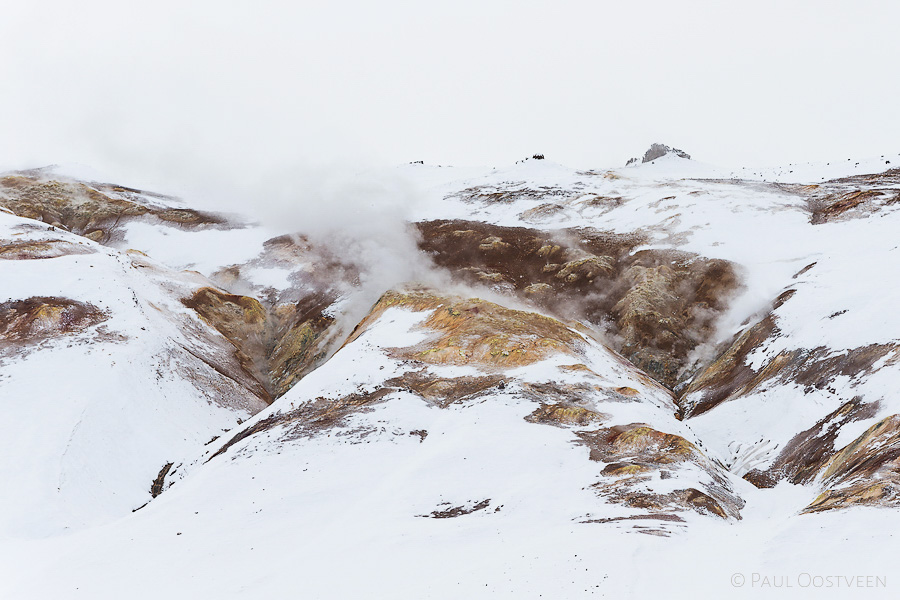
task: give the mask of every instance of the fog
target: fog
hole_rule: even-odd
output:
[[[174,2],[52,1],[8,3],[0,19],[0,170],[62,164],[93,169],[109,181],[188,197],[193,204],[253,216],[275,229],[304,232],[363,261],[361,302],[402,281],[429,281],[441,276],[417,250],[405,223],[419,193],[391,172],[392,165],[419,160],[436,164],[503,166],[536,152],[574,168],[618,167],[656,141],[678,146],[704,162],[734,167],[866,157],[899,152],[900,122],[896,115],[899,4],[869,1],[831,2],[763,0],[744,4],[704,1],[623,3],[574,1],[340,2]]]
[[[318,251],[324,251],[353,269],[353,278],[347,281],[330,283],[342,288],[346,298],[341,307],[339,332],[346,333],[360,321],[384,292],[408,284],[423,284],[447,289],[450,283],[448,274],[434,268],[429,258],[418,250],[415,229],[410,225],[411,213],[420,198],[418,191],[397,175],[385,170],[356,171],[332,165],[328,168],[298,172],[294,169],[272,174],[255,186],[231,197],[232,201],[241,197],[263,197],[264,201],[255,203],[254,216],[270,229],[290,233],[301,232]]]
[[[198,183],[198,173],[237,177],[271,168],[318,167],[339,162],[391,165],[416,160],[440,164],[501,166],[537,152],[572,167],[616,167],[657,141],[681,147],[703,162],[733,167],[896,153],[900,127],[896,114],[899,5],[882,2],[763,1],[747,3],[648,0],[642,3],[517,1],[430,3],[400,2],[173,2],[133,3],[90,1],[75,3],[53,1],[8,3],[0,20],[0,135],[0,166],[21,168],[53,163],[82,163],[144,186],[172,191]]]

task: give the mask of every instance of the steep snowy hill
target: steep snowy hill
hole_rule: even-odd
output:
[[[578,171],[535,158],[503,169],[463,170],[414,164],[397,170],[418,192],[407,223],[370,237],[357,225],[350,241],[303,230],[286,236],[241,216],[203,212],[160,194],[33,171],[0,177],[0,393],[3,403],[0,508],[0,593],[4,598],[239,597],[381,598],[722,596],[790,577],[790,596],[820,597],[870,583],[867,595],[887,594],[900,524],[900,399],[900,318],[894,310],[893,276],[900,271],[900,172],[882,161],[863,176],[809,167],[800,179],[758,173],[746,176],[699,163],[673,151],[615,171]]]

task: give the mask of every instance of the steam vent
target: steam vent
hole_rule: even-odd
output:
[[[6,413],[0,421],[2,598],[276,598],[291,595],[304,598],[617,597],[729,597],[735,587],[760,587],[763,578],[783,574],[795,589],[804,581],[875,583],[895,574],[900,525],[900,317],[890,285],[900,269],[900,174],[887,159],[759,170],[714,168],[669,145],[655,144],[623,169],[577,170],[535,157],[505,167],[476,169],[409,163],[388,173],[418,192],[402,210],[390,211],[362,185],[321,215],[298,190],[298,214],[264,225],[253,215],[223,214],[149,190],[65,176],[51,168],[0,175],[0,393]]]

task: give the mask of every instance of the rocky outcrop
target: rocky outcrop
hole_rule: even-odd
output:
[[[0,177],[0,205],[18,216],[42,221],[53,227],[57,227],[102,243],[108,242],[129,219],[144,218],[155,218],[163,223],[180,226],[211,226],[224,224],[224,220],[218,216],[190,209],[178,209],[148,202],[140,191],[116,186],[93,186],[78,182],[61,181],[33,175],[21,174]]]
[[[601,423],[609,420],[610,416],[565,400],[554,404],[542,404],[525,418],[529,422],[562,426],[576,426],[581,427],[588,426],[594,423]]]
[[[65,298],[55,297],[32,297],[27,299],[0,303],[0,350],[5,343],[22,342],[32,343],[54,337],[82,331],[107,319],[108,315],[94,305]]]
[[[414,392],[430,403],[445,408],[453,403],[462,402],[476,398],[493,390],[503,390],[508,380],[500,374],[479,376],[440,377],[427,372],[424,368],[416,371],[407,371],[401,376],[389,379],[385,383],[396,389]]]
[[[766,348],[781,337],[778,308],[793,297],[795,290],[788,290],[777,298],[768,314],[754,324],[746,327],[712,363],[695,376],[677,400],[685,419],[696,417],[714,409],[724,402],[738,402],[768,388],[791,386],[801,395],[820,393],[835,394],[838,380],[852,387],[876,371],[895,365],[900,354],[900,343],[874,344],[838,351],[822,346],[814,348],[790,347],[766,354]],[[742,477],[758,487],[771,488],[783,479],[798,484],[821,486],[824,490],[820,497],[807,508],[808,513],[856,505],[893,505],[899,502],[893,492],[897,458],[900,454],[900,443],[896,431],[897,416],[880,421],[852,443],[843,448],[836,445],[839,436],[850,424],[875,418],[881,407],[881,401],[857,396],[844,402],[836,409],[818,418],[814,424],[786,441],[774,458],[762,460],[765,466],[750,468]],[[756,360],[748,361],[750,353],[756,353]],[[760,439],[761,449],[769,443]]]
[[[722,518],[740,519],[740,509],[745,505],[716,465],[693,444],[679,436],[662,432],[643,424],[628,424],[579,433],[581,441],[590,448],[590,459],[608,463],[603,472],[605,479],[592,486],[596,492],[613,501],[644,510],[656,516],[669,515],[675,517],[680,511],[689,510]],[[702,491],[692,487],[665,492],[655,492],[645,485],[656,478],[669,479],[681,468],[697,469],[707,477]]]
[[[730,232],[708,239],[704,227],[743,225],[744,215],[786,213],[793,228],[804,205],[788,193],[805,194],[813,225],[887,212],[900,193],[890,177],[834,181],[815,186],[742,186],[746,202],[728,203],[740,184],[683,180],[671,185],[619,172],[577,174],[561,187],[544,184],[554,168],[545,164],[537,181],[504,183],[499,179],[473,179],[452,212],[562,226],[569,215],[596,224],[626,213],[632,235],[572,227],[552,231],[459,220],[418,222],[420,248],[457,280],[491,289],[493,302],[411,286],[384,294],[350,335],[332,314],[354,315],[369,261],[379,261],[377,246],[362,260],[344,247],[322,248],[300,234],[269,239],[256,257],[239,264],[218,264],[210,282],[195,273],[155,270],[151,262],[88,242],[113,243],[122,224],[133,218],[185,229],[220,225],[198,212],[155,203],[136,191],[21,176],[2,180],[0,205],[44,223],[25,223],[12,217],[0,243],[0,260],[36,260],[9,270],[78,264],[97,271],[103,261],[133,289],[135,308],[119,319],[142,344],[153,341],[154,369],[145,379],[167,400],[196,389],[201,414],[211,405],[244,407],[255,416],[248,424],[223,419],[179,456],[160,451],[137,482],[155,498],[190,469],[214,458],[213,478],[233,465],[249,469],[232,481],[248,481],[265,454],[290,454],[291,476],[309,478],[288,492],[318,495],[301,506],[344,501],[348,489],[401,488],[386,514],[388,493],[365,498],[365,515],[469,520],[505,518],[502,502],[536,498],[529,511],[555,503],[557,524],[602,523],[662,536],[703,517],[714,523],[741,519],[743,499],[762,499],[740,477],[763,489],[784,482],[804,486],[807,514],[863,506],[900,507],[900,424],[886,371],[899,363],[900,347],[893,333],[869,337],[864,324],[829,320],[861,305],[853,290],[813,305],[823,310],[806,321],[800,310],[780,310],[796,293],[790,288],[719,346],[712,330],[741,284],[737,265],[672,248],[708,246],[710,256],[747,257],[755,251],[754,238],[734,245]],[[0,304],[0,360],[36,342],[57,350],[89,341],[83,333],[107,317],[96,306],[63,298],[34,297]],[[820,276],[837,257],[836,245],[820,253],[811,237],[783,256],[753,255],[748,268],[773,271],[764,285],[790,285],[807,298],[836,284]],[[456,482],[489,487],[503,474],[531,473],[541,474],[486,490],[460,491]],[[890,324],[890,301],[873,303],[872,322]],[[655,144],[643,162],[686,153]],[[840,327],[833,339],[853,340],[835,351],[821,344]],[[141,279],[154,273],[160,287],[150,295]],[[777,199],[756,203],[755,191],[764,187]],[[418,487],[429,473],[439,473],[425,494]],[[715,221],[718,210],[740,214],[735,220]],[[306,374],[321,365],[325,370],[294,388]],[[88,239],[48,232],[53,228],[68,229]],[[755,304],[751,293],[735,309]],[[88,260],[71,255],[93,252]]]
[[[816,512],[861,505],[900,506],[900,415],[893,415],[878,422],[850,444],[832,456],[820,471],[826,490],[806,508],[804,512]]]
[[[793,382],[803,387],[807,394],[814,389],[827,388],[837,377],[846,377],[852,380],[870,372],[878,361],[898,349],[900,344],[873,344],[836,353],[825,347],[792,349],[779,352],[765,362],[760,369],[751,368],[745,361],[750,352],[761,347],[778,334],[776,317],[770,314],[744,332],[709,366],[692,380],[678,401],[686,417],[693,417],[703,413],[723,402],[733,400],[750,393],[764,383],[768,385]]]
[[[508,309],[482,300],[447,297],[422,289],[386,292],[346,342],[344,348],[355,344],[382,321],[387,311],[399,309],[425,315],[415,329],[428,337],[409,346],[383,348],[402,373],[368,385],[349,395],[322,396],[313,400],[297,399],[297,406],[271,415],[236,434],[209,458],[221,455],[243,440],[262,433],[284,441],[326,435],[358,444],[381,429],[358,418],[384,404],[411,396],[442,410],[462,410],[486,402],[512,402],[530,405],[523,419],[532,425],[557,427],[572,432],[572,441],[589,450],[583,458],[603,464],[590,488],[602,501],[620,505],[634,518],[683,522],[685,511],[725,519],[739,519],[742,503],[720,468],[685,438],[639,423],[616,424],[614,415],[597,409],[599,405],[611,406],[643,402],[640,391],[626,386],[607,387],[591,382],[600,379],[585,363],[565,364],[558,368],[569,381],[530,381],[523,367],[558,357],[583,357],[588,342],[564,323],[538,314]],[[431,369],[475,367],[481,374],[445,376]],[[667,483],[657,487],[655,481],[683,476],[691,482],[675,489]],[[426,444],[427,430],[410,431]],[[670,414],[661,413],[675,423]]]
[[[639,160],[643,163],[651,162],[666,155],[671,154],[680,158],[689,159],[692,157],[682,150],[658,143],[653,143],[643,156],[642,159],[632,158],[627,161],[626,166],[636,164]]]
[[[31,241],[13,242],[0,240],[0,260],[25,260],[58,258],[62,256],[88,254],[95,251],[85,244],[77,244],[62,240],[52,239]]]
[[[401,307],[416,311],[431,311],[430,315],[422,324],[431,334],[427,340],[414,346],[396,350],[395,354],[403,359],[436,365],[470,365],[489,371],[535,363],[553,354],[564,353],[576,356],[580,353],[583,341],[581,337],[559,321],[534,313],[509,309],[480,299],[453,300],[425,291],[397,292],[392,290],[383,296],[344,345],[351,343],[390,307]]]
[[[862,175],[837,179],[817,184],[784,186],[789,190],[806,198],[810,221],[814,225],[856,218],[865,218],[879,212],[900,206],[900,169],[891,169],[881,173]]]
[[[695,376],[680,396],[679,403],[685,416],[694,416],[704,413],[722,402],[753,389],[765,374],[756,371],[746,364],[746,357],[776,333],[775,316],[769,315],[744,331],[708,366]]]
[[[821,471],[824,465],[830,461],[837,451],[834,444],[842,428],[849,424],[874,417],[878,412],[879,402],[867,403],[858,397],[843,404],[836,410],[823,417],[812,427],[799,433],[790,440],[778,455],[772,466],[764,470],[754,469],[743,477],[758,487],[771,487],[781,479],[786,479],[795,484],[808,484],[813,482]]]
[[[554,203],[545,203],[533,208],[525,210],[520,214],[520,218],[524,221],[531,223],[539,223],[547,220],[551,218],[565,213],[566,209],[563,205]]]
[[[583,229],[572,229],[551,233],[532,229],[496,226],[468,221],[431,221],[417,224],[422,238],[421,247],[432,256],[435,263],[448,269],[462,279],[489,286],[502,293],[513,293],[554,315],[582,320],[610,329],[618,351],[661,383],[671,388],[675,386],[691,351],[711,336],[715,319],[725,308],[730,297],[740,285],[735,266],[726,261],[705,259],[688,253],[654,250],[632,251],[644,239],[639,235],[622,235]]]
[[[645,153],[642,159],[642,163],[650,162],[668,154],[673,154],[679,158],[688,159],[692,158],[687,153],[679,149],[662,144],[654,143]]]
[[[255,298],[227,293],[211,287],[205,287],[196,291],[191,297],[182,300],[184,305],[196,311],[204,321],[213,327],[234,345],[236,358],[242,366],[266,391],[266,400],[270,401],[282,395],[299,379],[314,368],[324,359],[326,340],[325,333],[334,320],[323,312],[331,303],[331,299],[309,297],[303,301],[267,309]]]
[[[563,188],[546,186],[538,187],[515,186],[505,187],[486,187],[481,186],[463,189],[447,197],[469,203],[490,204],[503,203],[511,203],[521,200],[544,200],[555,197],[564,198],[571,193]]]

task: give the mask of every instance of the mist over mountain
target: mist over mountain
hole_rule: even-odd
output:
[[[863,586],[867,597],[887,594],[900,522],[900,325],[892,279],[900,270],[900,155],[759,169],[717,167],[674,147],[654,143],[643,156],[615,169],[571,169],[542,154],[502,167],[447,167],[419,161],[392,168],[271,169],[266,173],[192,172],[200,198],[180,197],[63,168],[21,169],[0,174],[0,476],[0,553],[2,598],[307,598],[611,597],[720,597],[782,577],[797,593],[821,596]]]

